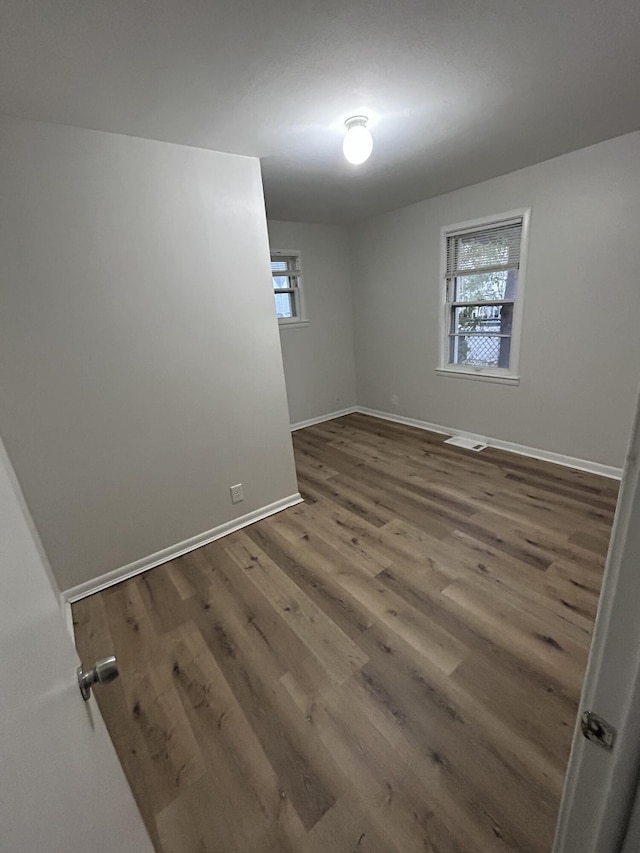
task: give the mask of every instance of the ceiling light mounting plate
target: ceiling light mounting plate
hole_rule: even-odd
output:
[[[344,123],[347,130],[349,130],[354,127],[361,126],[366,126],[368,121],[367,117],[363,115],[356,115],[346,119]]]

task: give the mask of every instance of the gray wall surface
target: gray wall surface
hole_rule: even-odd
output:
[[[614,466],[622,466],[640,379],[640,133],[633,133],[529,168],[358,223],[351,231],[352,271],[358,399],[360,405],[532,447]],[[435,374],[439,355],[440,228],[464,221],[527,207],[532,209],[518,388]],[[399,396],[399,407],[391,407],[391,395]]]
[[[146,556],[297,492],[279,339],[269,274],[269,250],[259,164],[255,159],[62,126],[4,118],[0,120],[0,296],[0,431],[60,587],[65,589]],[[229,485],[244,483],[245,503],[230,504]]]
[[[356,405],[355,366],[350,274],[349,238],[345,227],[274,221],[269,220],[268,225],[271,249],[301,252],[302,278],[308,327],[281,326],[280,333],[291,423],[296,423]]]

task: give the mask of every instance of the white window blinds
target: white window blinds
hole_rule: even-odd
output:
[[[285,278],[298,276],[300,272],[297,256],[271,256],[271,269],[273,278]]]
[[[515,270],[519,268],[522,231],[522,218],[486,228],[450,234],[447,237],[447,263],[446,276],[450,279],[460,276],[468,276],[473,274]]]

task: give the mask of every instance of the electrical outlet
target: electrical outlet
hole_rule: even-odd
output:
[[[238,503],[244,500],[243,488],[242,484],[238,484],[230,487],[230,490],[232,503]]]
[[[399,397],[395,394],[391,396],[391,404],[395,406],[398,406],[399,404]]]

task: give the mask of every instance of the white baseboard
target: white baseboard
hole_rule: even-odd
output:
[[[403,416],[372,409],[365,407],[358,407],[356,412],[389,421],[416,427],[417,428],[446,435],[459,435],[470,436],[471,434],[452,430],[448,428],[427,422]]]
[[[621,479],[623,471],[619,468],[548,451],[538,449],[473,433],[381,411],[371,409],[364,407],[357,407],[357,412],[390,421],[408,425],[421,429],[447,435],[458,435],[476,442],[483,442],[495,448],[548,462],[614,479]]]
[[[358,407],[352,406],[342,410],[336,411],[313,418],[293,424],[292,423],[290,428],[292,432],[301,429],[350,414],[359,411]]]
[[[195,549],[283,510],[302,502],[300,494],[296,493],[287,497],[218,526],[153,554],[64,591],[63,595],[66,602],[70,604],[183,555]]]
[[[197,548],[287,508],[302,502],[301,496],[297,493],[292,495],[153,554],[64,591],[62,595],[65,602],[72,603],[185,554]],[[446,435],[458,435],[508,452],[615,479],[621,479],[622,469],[561,454],[542,450],[416,419],[359,406],[354,406],[291,425],[293,431],[357,412],[366,415]]]

